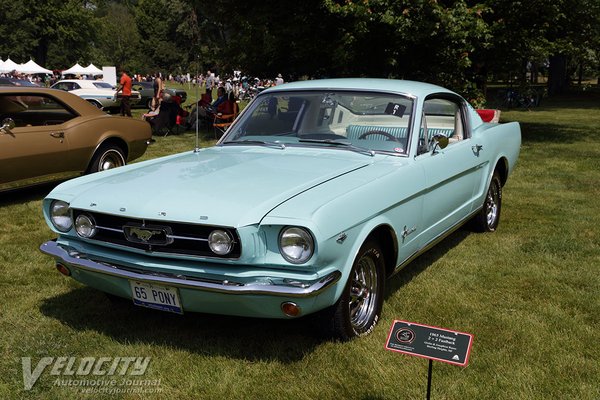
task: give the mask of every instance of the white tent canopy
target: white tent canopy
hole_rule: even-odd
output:
[[[63,76],[64,75],[68,74],[85,75],[90,73],[83,67],[78,63],[77,62],[74,66],[66,70],[62,71]]]
[[[17,64],[13,61],[9,57],[2,65],[0,68],[0,72],[4,73],[5,72],[10,72],[14,70],[18,69],[19,65]]]
[[[47,69],[40,66],[32,60],[30,59],[31,60],[26,63],[21,65],[16,68],[17,72],[23,73],[26,74],[39,74],[37,73],[51,74],[52,72],[53,71]]]
[[[102,75],[104,71],[98,68],[92,63],[90,63],[87,67],[83,68],[87,71],[87,74],[94,75]]]

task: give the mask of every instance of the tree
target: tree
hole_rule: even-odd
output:
[[[41,2],[34,0],[23,0],[28,12],[26,18],[31,39],[29,43],[37,62],[43,65],[48,64],[60,67],[68,67],[78,61],[88,60],[89,49],[93,46],[93,40],[96,36],[95,25],[93,21],[93,10],[89,2],[81,0],[49,0]]]
[[[103,6],[96,14],[97,23],[99,27],[94,55],[96,62],[106,65],[124,66],[131,70],[138,70],[144,66],[142,53],[140,46],[140,39],[134,15],[125,5],[117,3],[111,2]]]

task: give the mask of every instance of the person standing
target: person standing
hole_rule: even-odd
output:
[[[132,87],[132,79],[128,76],[125,68],[121,68],[122,73],[117,91],[117,92],[122,91],[121,100],[121,106],[120,108],[121,116],[125,116],[132,117],[131,110],[130,100]]]
[[[206,93],[207,93],[212,96],[212,92],[213,88],[215,85],[215,77],[213,73],[209,70],[207,71],[206,84],[206,88],[205,86]]]
[[[154,95],[153,108],[157,108],[162,99],[162,93],[164,89],[164,85],[161,76],[160,72],[157,72],[155,76],[153,85]]]
[[[282,77],[281,73],[280,72],[275,80],[275,85],[278,86],[283,84],[284,82],[283,78]]]

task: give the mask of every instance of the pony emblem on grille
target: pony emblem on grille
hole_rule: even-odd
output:
[[[171,229],[169,227],[155,226],[147,226],[125,225],[122,229],[127,240],[136,243],[155,245],[167,245],[173,242]]]

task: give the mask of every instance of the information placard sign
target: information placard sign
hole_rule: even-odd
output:
[[[406,321],[396,320],[393,324],[387,340],[386,349],[407,354],[461,366],[467,366],[473,338],[471,334]]]

